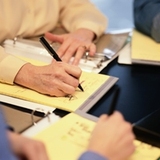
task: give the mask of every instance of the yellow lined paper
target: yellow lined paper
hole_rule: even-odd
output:
[[[46,95],[41,94],[35,91],[16,85],[11,85],[0,83],[0,94],[5,95],[16,98],[45,105],[56,108],[62,109],[68,111],[74,111],[77,109],[91,96],[104,84],[109,81],[110,81],[111,77],[107,75],[105,75],[93,73],[82,72],[82,74],[80,78],[80,82],[84,82],[81,84],[84,90],[84,92],[82,92],[78,87],[76,91],[72,96],[74,96],[72,98],[66,97],[53,97]],[[37,65],[41,65],[44,63],[38,62],[33,60],[25,59],[26,60]],[[97,96],[93,98],[96,99],[101,97]],[[110,88],[111,86],[107,87]]]
[[[131,45],[131,57],[133,64],[134,62],[141,63],[152,64],[159,63],[160,65],[160,44],[154,41],[152,38],[141,33],[136,30],[134,30],[133,33]]]
[[[70,113],[54,124],[50,126],[46,129],[42,131],[32,138],[34,138],[40,140],[44,142],[47,148],[48,153],[51,160],[65,160],[63,159],[71,160],[75,160],[87,149],[87,145],[88,145],[91,133],[96,123],[92,121],[84,118],[74,113]],[[160,155],[160,149],[141,142],[136,140],[135,141],[136,149],[134,153],[128,160],[156,160]]]

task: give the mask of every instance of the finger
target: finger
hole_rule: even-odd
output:
[[[90,56],[94,56],[96,53],[96,45],[93,43],[88,47],[89,53]]]
[[[122,120],[124,121],[124,118],[122,114],[118,111],[114,111],[112,115],[114,115],[109,117],[113,117],[119,120],[119,121]]]
[[[50,159],[48,158],[46,150],[44,144],[38,141],[35,141],[27,140],[32,142],[29,142],[27,146],[30,146],[28,147],[22,147],[22,153],[21,153],[23,157],[27,158],[25,159],[33,160],[37,160],[37,159],[42,160],[46,160]]]
[[[119,124],[121,127],[122,122],[124,125],[125,122],[123,116],[120,112],[116,111],[114,112],[113,113],[113,114],[109,116],[108,117],[108,122],[114,124],[114,128],[119,127]]]
[[[49,41],[54,42],[63,43],[63,37],[61,35],[57,35],[47,32],[46,31],[45,36]]]
[[[73,45],[75,47],[73,44],[71,48],[70,45],[71,44],[70,40],[67,40],[63,42],[57,51],[58,55],[62,58],[62,61],[66,62],[63,58],[64,54],[65,55],[69,53],[66,53],[69,47],[70,47],[71,52],[75,52],[74,51],[73,49]],[[72,51],[72,50],[73,50],[73,51]]]
[[[61,46],[58,51],[59,54],[64,56],[62,56],[62,61],[67,62],[69,62],[71,58],[76,52],[77,49],[79,45],[80,44],[76,42],[78,41],[73,41],[73,39],[69,39],[65,41]]]
[[[102,122],[107,120],[108,116],[106,114],[102,114],[99,118],[98,122]]]
[[[78,66],[68,65],[70,64],[66,65],[65,69],[66,73],[75,78],[78,79],[80,78],[82,71]]]
[[[47,90],[48,95],[53,96],[60,97],[64,97],[69,94],[73,94],[75,91],[75,87],[69,85],[63,82],[60,82],[56,84],[55,82],[56,86],[56,88],[54,87],[50,87],[49,90]]]
[[[68,63],[75,54],[76,50],[76,46],[74,45],[70,45],[63,56],[62,55],[62,60],[63,62],[67,62]]]
[[[77,65],[78,65],[79,62],[82,57],[83,57],[84,53],[86,53],[87,49],[85,46],[80,46],[77,51],[72,64]]]
[[[53,89],[49,89],[51,90],[46,93],[50,93],[47,95],[53,96],[60,97],[64,97],[68,94],[66,93],[65,93],[61,90],[57,88],[55,89],[54,87]]]
[[[58,82],[57,85],[59,90],[63,92],[62,94],[64,95],[73,94],[74,93],[76,88],[77,88],[78,85],[78,83],[76,83],[77,85],[75,86],[73,86],[72,84],[68,84],[73,82],[71,82],[67,83],[69,82]]]
[[[79,80],[72,75],[68,74],[67,72],[63,72],[63,74],[57,73],[55,74],[55,78],[50,81],[49,91],[48,92],[53,94],[56,89],[56,93],[58,92],[57,90],[59,90],[63,92],[69,94],[74,93],[75,91],[75,90],[79,84]],[[59,93],[62,94],[61,92]],[[54,87],[51,87],[52,86]]]

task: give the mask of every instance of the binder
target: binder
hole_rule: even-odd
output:
[[[24,97],[24,88],[16,85],[12,86],[5,84],[0,83],[0,98],[2,102],[10,103],[10,104],[19,106],[19,107],[31,109],[32,110],[37,109],[41,112],[48,113],[48,112],[52,113],[57,108],[70,112],[72,112],[81,107],[85,108],[93,106],[117,81],[119,78],[106,75],[96,74],[96,73],[100,72],[105,65],[99,68],[94,68],[91,64],[90,68],[92,68],[91,70],[87,70],[88,72],[84,71],[83,74],[86,80],[82,85],[88,86],[95,89],[89,90],[85,88],[86,93],[84,97],[80,95],[79,103],[78,101],[78,106],[74,103],[68,102],[68,99],[66,97],[60,98],[56,98],[60,100],[55,103],[47,103],[52,98],[27,89],[26,90],[28,93]],[[3,45],[7,53],[13,54],[13,55],[35,64],[42,65],[52,62],[52,57],[48,54],[42,45],[37,41],[26,39],[18,38],[12,39],[14,40],[9,39],[4,42]],[[123,45],[127,37],[127,34],[111,35],[107,34],[102,36],[97,44],[97,50],[103,49],[106,48],[106,41],[108,45],[107,51],[112,53],[108,59],[105,63],[109,63],[117,56],[117,52]],[[81,60],[90,65],[95,59],[97,63],[96,57],[93,61],[83,59]],[[55,50],[59,47],[58,44],[52,44]],[[55,105],[61,101],[63,101],[62,105],[59,106]],[[75,100],[78,93],[79,98],[80,91],[76,91]],[[101,53],[99,53],[100,58],[104,58],[104,55]],[[44,97],[48,97],[45,101],[41,101]],[[21,92],[20,94],[15,94],[17,90]],[[87,85],[91,82],[93,82],[93,88],[91,84]],[[72,107],[64,107],[69,104]],[[30,97],[33,93],[34,96]],[[39,98],[34,98],[38,96],[37,93]],[[100,41],[103,42],[104,43],[100,43]],[[79,81],[83,81],[83,79]]]
[[[20,134],[22,133],[31,127],[36,126],[39,121],[40,121],[49,115],[52,117],[52,123],[54,118],[55,121],[56,120],[60,119],[60,116],[53,114],[55,113],[49,113],[51,112],[45,113],[39,112],[39,110],[33,110],[16,106],[8,103],[0,102],[0,108],[2,109],[4,116],[5,114],[5,119],[8,126],[15,132]],[[51,119],[50,117],[49,120]],[[48,125],[48,122],[47,123]]]
[[[127,38],[128,33],[125,33],[121,34],[105,34],[101,36],[99,40],[96,44],[97,48],[97,52],[95,56],[93,57],[88,56],[88,53],[85,54],[80,61],[79,66],[83,71],[88,72],[98,73],[103,69],[113,60],[118,56],[118,52],[123,46]],[[14,39],[8,39],[4,41],[2,45],[7,53],[19,56],[22,56],[42,61],[42,62],[49,63],[51,62],[52,58],[44,48],[39,42],[38,40],[32,40],[28,39],[18,38],[15,37]],[[59,48],[60,44],[56,43],[52,43],[51,45],[54,49],[55,51]],[[73,58],[71,58],[71,63],[73,60]]]

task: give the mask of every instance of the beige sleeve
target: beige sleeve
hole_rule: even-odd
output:
[[[103,34],[106,29],[107,25],[107,17],[93,4],[88,0],[70,0],[66,1],[64,0],[60,0],[60,5],[61,10],[60,15],[60,20],[63,26],[70,32],[72,32],[80,28],[85,28],[90,30],[94,32],[97,36],[98,37]]]
[[[6,83],[13,84],[15,77],[22,66],[26,63],[28,63],[24,61],[19,59],[16,57],[12,55],[5,53],[4,48],[3,49],[0,45],[0,82]]]

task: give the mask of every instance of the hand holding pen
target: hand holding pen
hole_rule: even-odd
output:
[[[41,36],[40,41],[45,48],[52,57],[57,61],[62,61],[59,57],[58,55],[54,50],[45,39],[46,38],[42,37]],[[78,88],[82,91],[84,91],[81,85],[79,83]],[[73,74],[70,75],[75,78],[77,77]],[[71,67],[73,67],[72,65]]]

